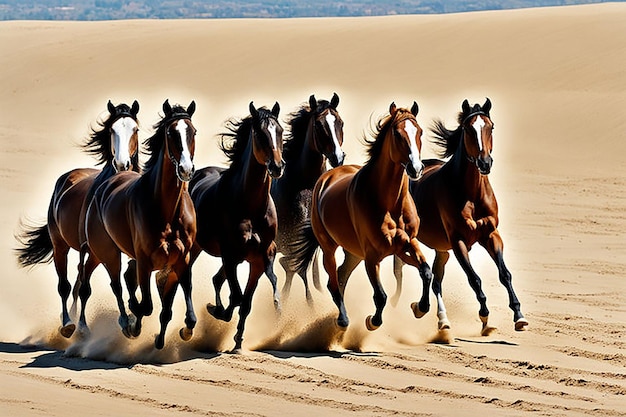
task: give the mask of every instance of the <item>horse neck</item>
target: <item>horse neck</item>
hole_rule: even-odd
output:
[[[239,169],[234,178],[238,185],[234,185],[236,190],[240,193],[240,195],[245,197],[247,207],[255,208],[257,207],[266,208],[268,203],[271,180],[266,165],[258,162],[254,156],[253,149],[253,138],[250,137]]]
[[[318,179],[326,170],[326,158],[318,151],[314,149],[315,134],[313,118],[310,119],[302,145],[302,150],[298,153],[298,157],[286,163],[284,175],[286,181],[297,183],[301,186],[301,189],[312,189]]]
[[[386,142],[380,154],[363,167],[364,172],[367,176],[372,186],[371,193],[380,196],[379,201],[382,203],[388,211],[397,206],[398,202],[408,193],[408,178],[403,167],[393,162],[389,157],[390,153],[389,148],[389,141],[386,137]]]
[[[463,138],[461,138],[461,142],[457,150],[448,163],[453,169],[453,177],[467,198],[471,201],[476,201],[480,196],[484,187],[489,183],[488,176],[481,175],[476,165],[469,160],[467,153],[463,144]]]
[[[170,160],[164,156],[165,150],[160,155],[156,167],[152,169],[148,178],[152,186],[154,199],[153,203],[155,207],[160,207],[162,216],[165,221],[171,223],[174,219],[178,212],[181,196],[187,189],[188,184],[178,179],[174,166]]]

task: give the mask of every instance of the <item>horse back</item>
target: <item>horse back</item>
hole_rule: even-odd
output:
[[[69,246],[76,250],[80,250],[80,232],[83,223],[79,221],[81,215],[88,191],[97,175],[100,170],[89,168],[82,168],[70,171],[62,175],[56,182],[54,192],[52,196],[48,214],[48,223],[53,241],[59,238],[63,239]]]

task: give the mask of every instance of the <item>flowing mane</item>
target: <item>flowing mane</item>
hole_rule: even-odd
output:
[[[250,139],[250,134],[254,126],[254,121],[253,116],[249,115],[240,120],[234,119],[229,119],[226,123],[226,128],[228,132],[221,133],[219,136],[220,140],[219,147],[227,158],[231,165],[236,163],[241,160]],[[262,122],[273,117],[271,111],[264,106],[258,109],[259,120]]]
[[[308,125],[311,117],[312,117],[317,113],[323,113],[326,109],[331,107],[331,103],[326,100],[317,100],[317,108],[314,109],[310,107],[309,103],[303,103],[299,109],[293,112],[288,115],[287,123],[290,127],[289,131],[285,136],[283,155],[284,161],[290,161],[298,158],[299,157],[306,138],[306,133],[308,129]]]
[[[366,151],[369,157],[367,163],[377,158],[380,154],[383,146],[384,140],[390,128],[394,123],[394,121],[400,122],[414,116],[409,110],[402,108],[398,108],[395,115],[387,115],[380,118],[376,124],[375,129],[372,129],[371,135],[374,139],[362,138],[367,148]]]
[[[137,121],[131,114],[131,107],[125,104],[120,104],[113,109],[115,109],[114,113],[109,112],[109,117],[104,120],[105,121],[99,120],[97,123],[100,128],[98,131],[92,127],[90,137],[81,145],[86,153],[95,157],[97,161],[97,165],[105,164],[113,159],[110,130],[113,124],[119,117],[124,116],[132,117]],[[133,164],[137,167],[137,155],[133,155]]]
[[[469,105],[463,106],[463,110],[457,114],[457,120],[458,126],[456,129],[452,130],[447,129],[441,119],[435,120],[433,125],[430,129],[434,136],[433,142],[441,148],[443,148],[438,153],[439,158],[446,158],[452,156],[458,148],[463,136],[463,125],[468,118],[474,115],[481,114],[489,115],[490,103],[490,101],[487,108],[487,103],[483,106],[476,104],[470,108]]]

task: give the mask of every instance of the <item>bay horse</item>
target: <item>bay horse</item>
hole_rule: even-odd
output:
[[[286,273],[286,278],[281,297],[286,298],[289,294],[293,277],[296,271],[291,268],[292,244],[297,238],[296,231],[303,223],[310,218],[311,196],[315,183],[321,174],[327,170],[326,166],[327,160],[333,168],[342,165],[345,155],[341,147],[343,143],[343,122],[337,110],[339,97],[335,92],[330,101],[316,99],[314,95],[310,95],[308,104],[302,105],[299,110],[290,114],[287,122],[290,127],[288,137],[285,141],[283,156],[285,161],[284,174],[272,182],[271,194],[275,203],[279,220],[276,238],[277,251],[283,253],[280,263]],[[306,299],[310,303],[312,299],[306,275],[301,275],[305,289]],[[319,275],[316,267],[318,263],[314,263],[313,279],[319,290]]]
[[[422,130],[416,120],[418,105],[414,102],[411,110],[396,107],[395,103],[390,104],[388,116],[379,120],[374,140],[367,140],[369,158],[363,166],[345,165],[330,170],[321,175],[313,190],[311,221],[300,229],[300,239],[295,248],[297,255],[294,266],[299,271],[305,271],[318,247],[322,249],[324,267],[329,277],[328,287],[339,312],[337,323],[339,327],[345,329],[349,323],[343,296],[349,275],[361,261],[365,260],[366,271],[374,291],[375,315],[366,317],[366,327],[372,331],[382,325],[382,314],[387,297],[380,281],[379,272],[380,262],[389,255],[396,254],[404,261],[418,268],[423,281],[425,291],[419,304],[423,311],[427,311],[429,305],[428,292],[432,274],[418,243],[417,236],[420,220],[408,189],[409,178],[416,179],[422,174],[423,165],[420,159]],[[343,264],[337,269],[336,265],[335,252],[338,246],[342,247],[346,256]]]
[[[499,272],[499,279],[507,291],[516,331],[524,330],[528,324],[521,311],[521,307],[512,285],[512,276],[503,259],[503,242],[497,228],[499,222],[497,201],[488,177],[492,167],[493,160],[491,155],[493,143],[492,133],[494,126],[490,116],[491,102],[488,97],[483,105],[478,104],[470,105],[467,99],[462,102],[462,111],[458,115],[458,128],[449,131],[440,120],[435,122],[433,130],[435,142],[443,148],[440,156],[444,158],[451,157],[447,162],[436,160],[425,160],[426,169],[421,179],[412,183],[410,189],[422,221],[417,238],[436,252],[433,266],[434,278],[432,286],[437,302],[439,330],[450,328],[442,296],[442,283],[446,264],[452,251],[464,271],[480,305],[479,316],[482,323],[481,334],[486,335],[493,329],[488,326],[489,311],[486,304],[486,297],[481,288],[481,280],[470,263],[469,252],[474,243],[478,243],[485,248],[496,264]],[[399,284],[402,279],[402,260],[397,258],[394,262],[394,271]]]
[[[88,208],[86,222],[87,244],[80,249],[88,253],[104,265],[110,277],[112,289],[116,297],[120,314],[119,323],[125,336],[134,338],[140,334],[142,317],[151,315],[153,308],[150,286],[151,272],[157,270],[156,279],[162,306],[160,316],[161,329],[155,340],[155,348],[163,349],[166,328],[172,316],[172,305],[178,285],[183,289],[186,305],[185,328],[181,329],[180,334],[184,341],[191,338],[196,321],[191,298],[191,279],[189,260],[189,253],[197,232],[194,207],[188,192],[188,183],[194,171],[195,136],[197,132],[190,120],[196,108],[193,100],[186,109],[180,105],[171,106],[167,99],[163,104],[163,117],[154,127],[156,132],[144,142],[150,156],[143,169],[143,173],[122,172],[108,179],[97,190]],[[130,296],[129,307],[135,318],[129,316],[124,305],[120,275],[122,252],[136,261],[124,275]],[[89,275],[83,274],[84,281],[80,287],[81,309],[81,324],[85,325],[84,320],[85,307],[90,294]],[[141,302],[137,301],[136,293],[137,285],[141,290]]]
[[[251,101],[249,105],[250,115],[240,120],[230,120],[227,124],[228,132],[221,135],[220,147],[230,161],[230,166],[226,169],[218,167],[207,167],[196,172],[190,184],[191,195],[196,210],[198,230],[195,243],[191,251],[191,266],[203,250],[212,256],[221,257],[223,265],[212,278],[216,294],[216,305],[207,304],[207,311],[218,320],[230,321],[235,307],[239,306],[239,320],[235,337],[235,350],[241,350],[246,317],[250,314],[252,298],[260,277],[265,272],[273,285],[275,306],[280,307],[276,286],[277,279],[272,268],[276,253],[275,239],[277,227],[277,215],[270,193],[271,178],[279,178],[283,170],[282,151],[283,147],[282,134],[283,130],[277,118],[281,109],[276,102],[271,111],[264,107],[257,109]],[[237,279],[237,266],[244,261],[249,262],[249,275],[243,295]],[[223,306],[219,292],[226,279],[230,285],[230,302],[227,308]]]
[[[86,152],[97,157],[98,164],[104,164],[103,169],[87,168],[77,168],[63,174],[57,179],[49,206],[46,225],[27,225],[22,222],[22,232],[17,238],[21,246],[16,250],[19,264],[23,267],[49,262],[53,260],[58,278],[58,290],[62,303],[62,308],[60,333],[67,338],[71,337],[76,328],[70,317],[67,306],[67,302],[71,289],[67,271],[68,255],[70,248],[78,251],[85,240],[84,225],[86,210],[96,188],[106,180],[117,172],[129,170],[138,171],[138,118],[139,104],[135,100],[130,107],[124,103],[114,106],[110,100],[107,104],[109,115],[104,121],[100,121],[98,130],[93,129],[89,138],[82,146]],[[88,268],[96,268],[92,261],[88,261]],[[76,282],[81,282],[80,275]],[[83,269],[79,267],[79,275]]]

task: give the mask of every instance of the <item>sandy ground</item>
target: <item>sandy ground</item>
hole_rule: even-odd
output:
[[[2,187],[0,257],[5,268],[0,294],[0,415],[40,416],[161,415],[269,416],[274,415],[489,415],[626,416],[626,196],[626,29],[626,3],[451,15],[347,19],[70,22],[0,22],[0,182]],[[194,299],[200,322],[194,338],[185,344],[176,335],[184,317],[180,293],[163,352],[152,349],[159,315],[147,317],[142,337],[128,341],[118,329],[115,303],[102,267],[96,272],[89,314],[91,338],[64,340],[58,333],[60,307],[53,265],[19,270],[13,251],[19,218],[44,219],[54,182],[65,170],[95,164],[77,145],[106,111],[106,102],[141,102],[142,137],[148,136],[166,98],[185,105],[196,99],[197,167],[224,163],[215,138],[227,118],[245,116],[249,101],[268,106],[279,100],[285,116],[313,93],[328,100],[334,91],[340,94],[348,163],[362,163],[365,156],[359,139],[394,100],[400,107],[420,103],[419,123],[424,127],[441,117],[451,126],[463,99],[482,103],[487,95],[493,101],[494,165],[490,178],[499,199],[506,259],[530,326],[526,332],[515,332],[506,296],[494,266],[480,248],[471,252],[474,265],[481,275],[497,333],[481,338],[476,300],[455,260],[448,264],[444,292],[452,327],[448,344],[437,344],[436,313],[416,321],[408,306],[420,295],[419,275],[405,267],[405,289],[397,307],[387,306],[384,325],[372,334],[365,329],[364,317],[372,312],[371,289],[360,266],[345,293],[352,326],[339,338],[332,323],[337,313],[328,293],[314,291],[314,309],[306,306],[301,283],[295,282],[281,316],[274,315],[268,281],[261,281],[248,322],[244,354],[230,355],[234,325],[217,323],[203,308],[215,296],[208,280],[219,264],[204,254],[195,266]],[[380,268],[389,294],[395,289],[388,260]],[[285,275],[277,264],[279,280]]]

